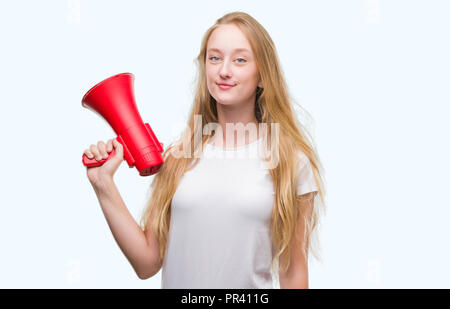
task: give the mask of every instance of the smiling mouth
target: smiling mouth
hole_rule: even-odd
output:
[[[217,84],[220,89],[225,90],[229,89],[235,86],[236,85],[231,85]]]

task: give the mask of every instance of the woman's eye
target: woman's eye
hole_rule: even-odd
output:
[[[243,63],[248,62],[246,60],[242,58],[239,58],[235,60],[244,60],[242,61],[238,61],[238,63]],[[218,57],[214,56],[208,58],[213,61],[214,61],[213,57],[214,58],[220,59]]]

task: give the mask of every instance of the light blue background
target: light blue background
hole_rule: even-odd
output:
[[[249,13],[265,27],[275,42],[291,93],[298,103],[311,114],[313,121],[300,117],[312,131],[325,168],[328,191],[328,211],[322,221],[321,232],[323,263],[310,262],[310,288],[449,288],[449,202],[448,191],[449,159],[450,66],[449,55],[450,3],[446,1],[216,1],[31,1],[1,1],[0,6],[0,94],[2,110],[0,114],[1,149],[0,242],[0,288],[160,288],[160,274],[145,281],[139,280],[113,238],[81,162],[82,153],[91,144],[114,137],[114,132],[102,118],[81,106],[82,95],[96,83],[114,74],[128,71],[135,74],[135,96],[142,118],[149,123],[160,140],[167,145],[176,138],[184,126],[193,97],[194,64],[204,32],[223,14],[237,10]],[[124,162],[115,175],[115,181],[130,212],[138,220],[147,198],[145,194],[152,178],[141,177]]]

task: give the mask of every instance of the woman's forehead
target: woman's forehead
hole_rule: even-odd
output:
[[[251,47],[246,37],[237,26],[233,25],[221,25],[213,31],[208,41],[207,48],[208,51],[212,51],[213,48],[218,52],[247,52],[251,53]]]

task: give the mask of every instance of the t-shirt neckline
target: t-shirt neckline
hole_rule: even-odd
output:
[[[207,147],[211,147],[210,148],[222,151],[236,151],[247,148],[262,141],[262,137],[261,137],[256,140],[247,144],[231,148],[227,148],[219,146],[216,146],[209,143],[206,143]]]

